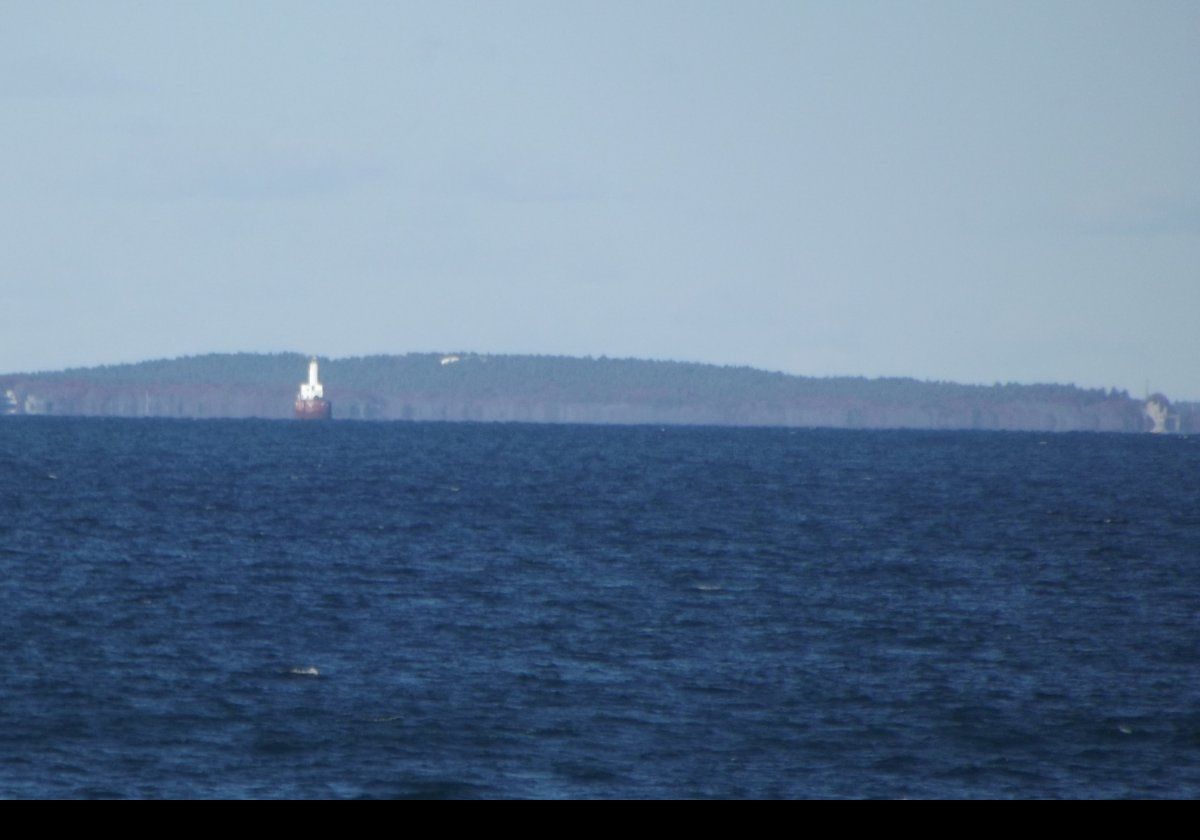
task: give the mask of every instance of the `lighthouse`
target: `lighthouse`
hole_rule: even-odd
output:
[[[331,419],[332,404],[324,398],[324,391],[319,379],[318,361],[314,356],[309,363],[307,382],[301,383],[298,395],[295,404],[295,418],[302,420],[326,420]]]

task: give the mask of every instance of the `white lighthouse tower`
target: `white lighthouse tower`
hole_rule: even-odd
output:
[[[318,361],[314,356],[309,363],[307,382],[301,383],[295,406],[295,415],[297,419],[309,420],[314,419],[323,420],[331,418],[331,403],[324,398],[324,390],[319,378]]]
[[[316,358],[312,358],[309,363],[308,376],[308,381],[300,386],[299,398],[303,400],[320,399],[324,398],[323,387],[319,381],[318,362]]]

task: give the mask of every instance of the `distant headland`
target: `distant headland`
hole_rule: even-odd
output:
[[[742,367],[629,359],[460,353],[417,353],[321,360],[322,375],[339,419],[389,420],[688,425],[1200,433],[1200,403],[1172,403],[1162,394],[1141,401],[1122,391],[1078,388],[1072,385],[966,385],[899,378],[805,377]],[[198,418],[287,418],[293,416],[296,388],[310,360],[300,353],[239,354],[208,355],[42,373],[0,374],[0,413],[11,415],[59,415]]]

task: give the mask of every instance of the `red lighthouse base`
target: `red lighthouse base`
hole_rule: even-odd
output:
[[[298,399],[295,403],[295,419],[300,420],[330,420],[332,416],[332,403],[324,399]]]

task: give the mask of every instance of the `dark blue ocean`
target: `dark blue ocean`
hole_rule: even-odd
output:
[[[1200,439],[1113,435],[434,424],[0,418],[0,797],[1194,797],[1200,795]]]

